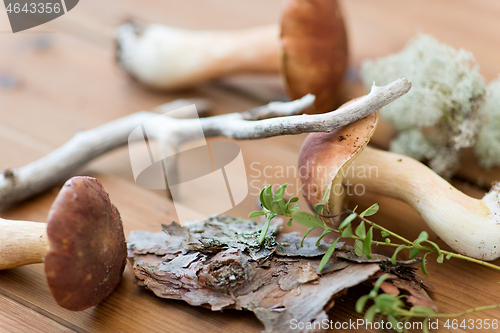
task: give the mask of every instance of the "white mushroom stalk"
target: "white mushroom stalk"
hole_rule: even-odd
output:
[[[136,22],[129,22],[119,27],[115,33],[117,49],[116,58],[120,67],[133,78],[144,84],[157,89],[179,89],[188,88],[204,82],[239,73],[280,73],[285,87],[290,99],[297,99],[307,94],[314,94],[316,98],[313,108],[308,109],[308,113],[322,113],[330,111],[338,106],[342,83],[348,60],[347,37],[340,7],[336,0],[289,0],[284,3],[279,24],[243,30],[223,31],[195,31],[154,24],[149,25]]]
[[[468,196],[455,188],[425,165],[407,156],[375,149],[368,147],[351,163],[352,172],[346,172],[343,184],[362,184],[367,191],[403,200],[419,213],[430,228],[446,243],[456,251],[467,256],[487,261],[494,260],[500,257],[500,184],[493,186],[492,190],[481,199],[476,199]],[[363,175],[359,170],[372,170],[372,172]]]
[[[276,102],[248,111],[198,119],[177,119],[166,116],[158,117],[157,113],[144,111],[121,118],[90,130],[79,132],[68,142],[51,153],[32,163],[14,170],[6,169],[0,176],[0,208],[5,208],[13,204],[38,194],[64,181],[74,174],[79,168],[93,159],[109,151],[129,143],[129,136],[132,131],[147,121],[156,118],[153,128],[148,133],[148,140],[158,140],[163,150],[175,152],[180,144],[198,137],[195,132],[201,122],[205,137],[222,136],[238,140],[266,138],[279,135],[290,135],[308,132],[329,131],[363,118],[406,93],[412,85],[405,79],[399,79],[383,87],[374,86],[369,94],[348,106],[328,113],[316,115],[289,115],[300,113],[314,102],[314,96],[308,95],[299,100],[286,103]],[[175,165],[166,165],[167,168],[175,169]],[[270,119],[262,119],[268,117],[278,117]]]
[[[0,270],[8,269],[36,263],[41,263],[49,250],[49,242],[47,234],[47,227],[45,223],[32,222],[28,221],[10,220],[0,218],[0,229],[2,232],[0,235],[0,247],[2,250],[2,254],[0,262]]]
[[[125,71],[138,80],[154,88],[171,89],[183,89],[207,81],[239,72],[278,73],[280,66],[279,27],[275,25],[236,31],[194,31],[155,24],[145,25],[135,22],[129,22],[119,27],[115,34],[118,46],[117,55],[117,62]]]
[[[299,168],[308,171],[301,173],[304,194],[308,202],[314,206],[326,196],[327,204],[327,214],[333,215],[343,211],[346,195],[361,194],[366,191],[402,200],[416,210],[431,229],[454,250],[461,254],[477,259],[490,261],[500,257],[500,184],[495,185],[492,190],[480,200],[470,197],[456,189],[428,167],[412,158],[407,156],[366,147],[375,131],[378,120],[378,111],[358,121],[328,133],[311,133],[304,142],[299,158]],[[335,219],[331,223],[339,223]]]

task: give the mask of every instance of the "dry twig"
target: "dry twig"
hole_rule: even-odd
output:
[[[178,145],[199,137],[195,133],[201,123],[205,137],[222,136],[238,140],[266,138],[281,135],[291,135],[309,132],[319,132],[330,131],[367,116],[406,93],[411,88],[411,83],[405,79],[398,79],[390,84],[380,87],[374,85],[369,94],[350,105],[329,113],[314,115],[291,115],[300,113],[314,102],[314,96],[308,95],[301,99],[286,103],[271,103],[266,106],[240,113],[234,113],[198,119],[177,119],[166,116],[159,117],[157,113],[143,111],[121,118],[90,130],[80,132],[64,145],[38,160],[15,170],[9,169],[0,176],[0,209],[5,208],[42,192],[68,179],[82,166],[100,155],[129,143],[129,135],[134,129],[155,118],[148,130],[148,140],[159,140],[161,150],[169,155],[177,150]],[[169,165],[165,167],[175,169],[175,165]],[[271,119],[263,118],[276,117]]]

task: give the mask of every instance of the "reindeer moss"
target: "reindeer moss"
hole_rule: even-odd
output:
[[[382,118],[390,123],[399,133],[390,149],[428,162],[430,166],[441,175],[451,176],[458,165],[459,150],[474,145],[480,125],[479,107],[482,103],[485,92],[484,81],[472,54],[462,49],[456,50],[431,36],[422,34],[411,40],[401,52],[375,60],[367,60],[362,65],[361,73],[364,83],[368,88],[375,82],[380,85],[387,84],[400,77],[405,77],[412,82],[412,89],[404,96],[384,107],[381,111]]]
[[[481,110],[483,118],[483,125],[480,130],[475,148],[476,153],[480,159],[481,164],[485,167],[489,167],[500,164],[500,75],[496,80],[490,83],[487,88],[486,100]]]

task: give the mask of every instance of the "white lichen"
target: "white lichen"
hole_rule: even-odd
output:
[[[409,93],[381,110],[381,117],[389,123],[400,133],[391,146],[392,150],[426,161],[438,173],[449,178],[457,168],[460,149],[474,145],[480,125],[479,107],[482,103],[485,92],[484,81],[472,54],[462,49],[458,50],[440,42],[432,36],[422,34],[411,40],[401,52],[375,60],[367,60],[362,64],[361,75],[366,86],[370,87],[372,83],[383,84],[399,77],[404,77],[412,81],[412,88]]]
[[[422,132],[418,129],[409,129],[402,132],[391,143],[390,149],[394,152],[406,155],[418,160],[426,160],[430,159],[434,156],[432,144],[427,140]]]
[[[479,132],[475,150],[480,160],[481,165],[485,167],[491,167],[496,165],[500,165],[500,75],[496,80],[490,83],[487,87],[486,99],[484,104],[481,108],[482,121],[482,125]]]

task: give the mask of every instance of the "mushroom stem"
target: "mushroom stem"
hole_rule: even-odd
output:
[[[315,106],[307,111],[311,113],[322,113],[327,112],[338,106],[343,79],[348,59],[347,37],[341,10],[336,0],[289,0],[284,2],[279,26],[275,25],[237,31],[192,31],[155,24],[148,25],[133,21],[118,27],[115,34],[117,47],[116,58],[119,66],[133,78],[142,83],[158,89],[171,89],[188,88],[200,83],[236,73],[263,72],[280,73],[287,92],[291,99],[296,99],[308,94],[316,95]]]
[[[419,213],[431,229],[445,242],[457,252],[475,258],[483,260],[493,260],[500,257],[500,187],[498,186],[480,200],[468,196],[455,188],[425,165],[407,156],[388,152],[366,147],[352,163],[343,180],[344,185],[362,184],[367,191],[403,200]]]
[[[372,92],[349,105],[328,113],[316,115],[296,115],[314,103],[313,95],[306,95],[302,99],[286,103],[274,102],[264,106],[240,113],[234,113],[198,119],[177,119],[151,112],[142,111],[113,121],[93,129],[77,133],[73,138],[64,145],[38,160],[15,170],[7,169],[4,173],[0,173],[0,210],[42,192],[66,180],[82,166],[91,160],[109,151],[129,143],[129,136],[132,131],[152,119],[148,140],[158,140],[163,150],[175,151],[181,143],[200,138],[198,134],[200,123],[205,137],[222,136],[238,140],[257,139],[281,135],[292,135],[310,132],[327,132],[351,123],[370,114],[406,93],[412,85],[405,79],[399,79],[383,87],[372,86]],[[166,168],[176,168],[172,164]],[[262,119],[268,117],[277,117],[270,119]]]
[[[155,24],[144,26],[135,22],[129,22],[119,27],[116,32],[117,46],[117,63],[134,78],[155,88],[175,89],[186,88],[207,81],[238,72],[251,72],[278,73],[280,66],[279,30],[277,25],[273,25],[242,30],[232,31],[195,31],[176,28]]]
[[[0,270],[13,268],[31,264],[39,263],[43,262],[46,255],[49,250],[49,243],[47,235],[47,224],[34,222],[6,220],[0,218],[0,230],[3,230],[0,234]]]

